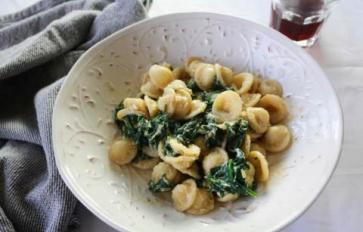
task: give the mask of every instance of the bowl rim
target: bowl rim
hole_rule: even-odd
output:
[[[96,216],[108,225],[117,230],[132,231],[132,229],[115,223],[102,213],[102,209],[93,204],[90,203],[84,195],[80,194],[81,190],[73,186],[71,178],[61,166],[60,156],[56,154],[56,145],[53,141],[56,139],[55,126],[55,121],[57,113],[58,105],[60,105],[60,94],[65,87],[64,83],[68,81],[75,72],[76,68],[82,64],[88,55],[94,53],[113,38],[127,32],[133,28],[143,24],[168,18],[192,16],[205,17],[228,18],[237,21],[243,21],[248,24],[267,34],[271,34],[281,40],[285,41],[284,46],[290,48],[294,53],[298,52],[303,58],[309,61],[314,65],[311,68],[320,73],[320,76],[324,76],[326,83],[332,91],[334,100],[332,99],[337,108],[338,114],[338,120],[337,120],[339,148],[334,155],[334,161],[327,171],[328,175],[321,179],[320,184],[318,189],[307,202],[305,206],[295,212],[285,219],[280,222],[273,228],[269,231],[279,231],[286,227],[295,221],[309,209],[318,198],[326,187],[332,176],[337,166],[341,156],[344,135],[343,114],[341,105],[334,88],[331,82],[325,74],[325,73],[315,60],[303,49],[294,43],[286,36],[270,28],[252,21],[231,15],[207,12],[199,11],[195,11],[191,12],[174,13],[151,17],[147,17],[142,20],[127,26],[109,35],[89,48],[75,63],[65,77],[57,95],[54,105],[52,116],[52,141],[56,165],[59,173],[62,179],[75,197],[89,210]]]

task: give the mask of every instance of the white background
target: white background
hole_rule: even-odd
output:
[[[327,232],[338,232],[345,231],[350,232],[363,231],[363,135],[363,41],[363,0],[342,0],[333,10],[332,14],[322,29],[320,38],[314,47],[307,50],[323,68],[336,90],[344,111],[345,136],[342,156],[338,166],[332,178],[326,188],[318,199],[308,211],[283,231],[286,232]],[[222,13],[244,18],[267,26],[269,22],[270,8],[270,0],[155,0],[149,12],[149,17],[170,13],[192,11],[204,11]],[[115,231],[95,217],[84,206],[79,206],[77,210],[80,217],[82,232],[90,232],[97,231],[110,232]],[[35,0],[1,0],[0,15],[17,11],[37,1]]]

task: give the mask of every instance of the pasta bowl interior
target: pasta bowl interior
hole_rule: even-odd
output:
[[[342,136],[342,121],[341,110],[335,94],[328,80],[319,67],[306,53],[280,34],[269,29],[241,19],[228,16],[206,13],[183,13],[149,19],[117,32],[96,45],[82,56],[67,76],[57,98],[53,115],[53,142],[57,166],[64,181],[80,201],[96,215],[116,229],[132,231],[186,231],[233,231],[237,230],[256,231],[275,231],[285,226],[300,215],[314,201],[329,179],[339,158]],[[207,62],[220,64],[232,68],[233,72],[250,72],[259,77],[278,80],[283,88],[283,96],[287,103],[290,115],[286,122],[291,131],[293,138],[292,146],[282,154],[267,156],[270,172],[269,181],[258,187],[256,197],[241,199],[232,203],[223,204],[212,212],[202,216],[194,216],[175,211],[167,197],[154,196],[148,189],[149,172],[137,170],[129,165],[121,167],[111,162],[108,157],[108,149],[119,133],[114,121],[114,109],[123,98],[137,96],[142,82],[141,76],[153,64],[167,61],[174,67],[184,64],[187,58],[192,56],[199,57]]]

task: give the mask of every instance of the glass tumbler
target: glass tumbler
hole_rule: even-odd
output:
[[[323,23],[329,15],[332,6],[337,0],[272,0],[271,27],[277,30],[294,41],[299,45],[303,47],[308,47],[314,44],[318,37],[318,33]]]

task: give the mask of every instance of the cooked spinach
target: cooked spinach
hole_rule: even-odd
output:
[[[234,151],[236,155],[234,159],[229,159],[226,163],[221,166],[213,168],[210,173],[206,178],[207,183],[208,185],[209,191],[215,194],[219,197],[222,197],[229,193],[234,194],[246,196],[256,196],[256,192],[249,186],[248,187],[242,175],[241,170],[248,168],[244,155],[243,151],[238,148]]]
[[[168,129],[170,121],[168,118],[167,114],[160,114],[151,119],[146,119],[143,115],[139,114],[130,114],[125,116],[120,120],[116,118],[116,123],[120,129],[123,135],[131,139],[140,147],[147,146],[149,145],[156,148],[160,141],[164,139],[168,133]]]
[[[226,140],[227,138],[226,148],[227,152],[231,153],[235,153],[234,152],[236,148],[241,148],[241,146],[244,140],[244,138],[248,129],[248,121],[244,120],[241,119],[231,124],[226,123]]]
[[[170,181],[166,179],[165,175],[163,175],[161,179],[159,181],[155,182],[151,180],[148,184],[149,190],[155,193],[160,192],[162,192],[171,191],[174,186]]]
[[[131,139],[140,147],[147,145],[147,141],[145,137],[144,136],[143,129],[146,125],[147,124],[147,120],[143,115],[137,114],[130,114],[125,116],[120,120],[116,119],[116,122],[121,131],[124,136]]]
[[[194,118],[188,121],[176,128],[174,133],[176,137],[176,139],[185,144],[189,144],[193,142],[196,138],[198,135],[198,128],[199,128],[202,121],[202,119],[198,117],[199,118]]]
[[[198,131],[199,134],[204,136],[204,139],[207,147],[210,148],[220,145],[222,143],[224,135],[224,131],[218,127],[218,126],[214,118],[211,114],[206,114],[204,118],[204,121],[199,128]]]
[[[158,146],[159,142],[163,140],[167,135],[169,126],[169,122],[168,115],[166,114],[160,114],[151,119],[145,124],[144,128],[139,128],[145,131],[143,132],[145,138],[148,142],[148,144],[155,148]]]

